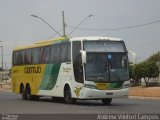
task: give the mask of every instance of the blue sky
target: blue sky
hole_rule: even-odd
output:
[[[4,46],[4,60],[9,68],[11,65],[11,59],[12,51],[16,46],[27,45],[43,40],[50,38],[56,33],[51,29],[44,23],[38,19],[34,18],[29,15],[35,14],[41,17],[47,21],[51,26],[57,30],[62,29],[62,12],[64,9],[65,15],[65,21],[67,25],[73,26],[77,26],[84,18],[90,14],[95,15],[84,22],[78,27],[85,28],[91,28],[95,29],[124,27],[129,26],[141,24],[157,20],[160,20],[160,13],[159,15],[160,7],[160,0],[0,0],[0,17],[1,15],[0,24],[0,41],[4,41],[0,44]],[[160,23],[150,25],[136,28],[122,30],[112,31],[92,31],[76,30],[72,33],[71,37],[84,36],[105,36],[122,38],[126,43],[127,48],[137,53],[137,58],[139,62],[144,60],[154,53],[160,51]],[[70,28],[66,28],[66,32],[69,33],[73,30]],[[57,35],[53,37],[58,37]]]

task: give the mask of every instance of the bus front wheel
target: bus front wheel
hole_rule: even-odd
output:
[[[64,101],[69,104],[76,102],[76,99],[73,99],[71,95],[71,92],[70,87],[65,87],[64,92]]]
[[[105,98],[107,99],[102,99],[102,103],[106,105],[110,105],[110,104],[112,100],[112,98]]]

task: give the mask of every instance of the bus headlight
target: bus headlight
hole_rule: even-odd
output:
[[[92,89],[97,89],[95,85],[87,84],[85,84],[84,87]]]
[[[123,84],[122,89],[129,88],[130,86],[130,84]]]

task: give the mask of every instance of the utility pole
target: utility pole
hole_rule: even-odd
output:
[[[1,44],[0,48],[1,46],[1,55],[2,61],[1,59],[2,65],[2,70],[3,68],[3,46]],[[0,42],[4,42],[2,41],[0,41]]]
[[[65,30],[65,26],[66,28],[65,24],[64,11],[62,11],[62,19],[63,31],[63,37],[66,37]]]
[[[1,63],[2,65],[1,64],[2,70],[3,72],[3,46],[0,46],[1,48]]]
[[[157,63],[159,70],[159,74],[160,72],[160,51],[158,51],[158,59]]]
[[[2,71],[1,77],[1,81],[3,81],[3,46],[0,46],[1,48],[1,57],[2,61],[1,59],[2,64],[1,68],[2,67],[1,73]]]

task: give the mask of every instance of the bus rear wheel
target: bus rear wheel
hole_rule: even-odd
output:
[[[27,100],[31,100],[32,98],[30,87],[31,86],[27,86],[25,90],[25,95],[26,93]]]
[[[31,95],[31,90],[29,85],[28,85],[25,90],[25,94],[24,92],[26,99],[27,100],[39,100],[39,96],[35,95]]]
[[[24,88],[23,86],[21,87],[20,88],[20,92],[23,100],[27,100],[27,96]]]
[[[66,87],[64,90],[64,101],[69,104],[77,102],[76,101],[76,99],[72,98],[71,93],[71,91],[69,87]]]
[[[106,105],[110,105],[110,104],[112,100],[112,98],[105,98],[107,99],[102,99],[102,103]]]

